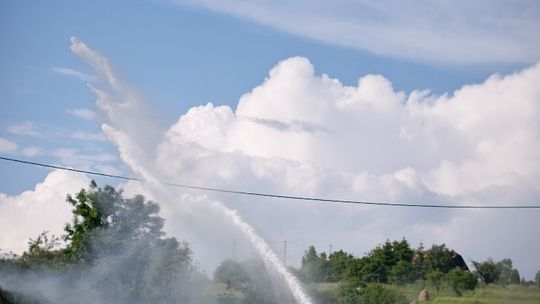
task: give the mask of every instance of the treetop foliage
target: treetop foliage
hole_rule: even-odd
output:
[[[512,260],[508,259],[504,259],[498,262],[496,262],[491,259],[486,259],[488,260],[482,262],[474,261],[472,262],[476,270],[476,271],[483,283],[488,284],[497,283],[502,285],[511,284],[520,284],[520,278],[519,271],[513,267]]]
[[[427,280],[427,274],[436,271],[444,274],[455,268],[469,271],[461,256],[454,251],[447,248],[445,244],[433,245],[430,249],[426,250],[422,247],[415,249],[410,246],[407,240],[403,239],[399,241],[388,241],[372,250],[364,257],[356,258],[343,251],[336,251],[328,256],[323,252],[318,254],[313,246],[309,247],[302,259],[302,264],[298,274],[304,282],[338,282],[345,278],[355,277],[362,282],[369,283],[385,283],[404,284],[414,282],[420,279]]]
[[[88,189],[83,189],[74,196],[68,195],[67,202],[73,206],[73,220],[65,226],[65,235],[61,238],[43,233],[29,243],[29,248],[20,258],[0,260],[0,270],[3,274],[0,280],[0,285],[11,294],[27,293],[31,296],[38,295],[42,300],[57,303],[188,303],[201,294],[192,291],[200,290],[198,282],[203,278],[192,264],[191,251],[187,243],[178,242],[175,238],[165,238],[162,229],[165,221],[158,216],[159,208],[158,204],[138,195],[131,198],[124,198],[121,192],[108,185],[101,189],[94,181]],[[91,291],[92,297],[84,298],[79,295]],[[65,243],[60,247],[62,238]]]

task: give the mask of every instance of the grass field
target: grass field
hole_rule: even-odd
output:
[[[438,294],[433,287],[427,286],[430,297],[429,303],[451,304],[455,303],[480,304],[540,304],[540,288],[536,286],[509,285],[505,286],[492,285],[488,286],[479,286],[473,291],[465,291],[461,297],[456,296],[448,286],[443,286]],[[409,301],[417,299],[420,292],[426,285],[419,283],[402,286],[390,286],[405,294]],[[337,283],[320,283],[318,284],[311,284],[307,287],[312,293],[322,295],[320,294],[331,293],[337,290]],[[323,303],[331,303],[336,300],[320,301]]]
[[[432,298],[432,303],[459,303],[492,304],[540,304],[540,288],[533,286],[507,285],[509,286],[480,286],[474,291],[465,293],[462,297],[457,297],[453,295],[445,294],[438,296],[435,293]]]

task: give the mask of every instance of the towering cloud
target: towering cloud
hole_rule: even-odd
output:
[[[118,146],[122,160],[137,174],[151,181],[150,194],[162,203],[169,230],[187,238],[203,238],[194,251],[204,254],[229,245],[235,232],[225,233],[226,224],[210,206],[212,201],[221,201],[236,209],[275,246],[282,240],[329,243],[361,253],[388,238],[406,237],[415,242],[437,243],[445,242],[472,258],[511,256],[529,277],[540,263],[539,257],[528,253],[540,250],[536,240],[539,230],[534,212],[456,211],[387,209],[357,206],[329,206],[305,202],[275,201],[225,195],[207,194],[158,186],[157,180],[212,187],[365,200],[429,203],[476,204],[532,204],[540,195],[540,188],[536,182],[540,177],[540,64],[507,76],[494,75],[481,84],[468,85],[450,94],[438,96],[425,91],[395,92],[390,81],[379,75],[368,75],[360,78],[356,86],[346,86],[327,75],[316,75],[308,59],[300,57],[286,59],[272,69],[263,83],[241,97],[236,109],[209,104],[191,109],[166,131],[155,128],[143,104],[129,88],[120,82],[104,58],[74,38],[72,49],[96,68],[107,82],[105,86],[93,89],[98,97],[98,105],[110,119],[102,126],[109,139]],[[497,235],[520,238],[511,249]]]
[[[237,109],[209,104],[191,109],[165,132],[156,150],[127,149],[122,132],[110,132],[110,137],[117,139],[128,163],[142,163],[127,155],[152,155],[152,170],[159,179],[203,186],[225,187],[244,190],[367,200],[426,203],[477,204],[533,204],[540,193],[536,180],[540,177],[540,109],[539,96],[540,64],[507,76],[494,75],[481,84],[468,85],[450,94],[438,96],[425,91],[395,92],[389,80],[379,75],[368,75],[359,79],[357,86],[346,86],[327,75],[317,75],[307,58],[296,57],[285,60],[273,68],[265,82],[240,98]],[[218,195],[202,196],[183,195],[181,200],[165,208],[171,217],[185,215],[205,226],[208,222],[194,211],[212,199],[221,200],[236,208],[268,238],[275,241],[289,239],[307,243],[314,241],[337,244],[360,254],[387,238],[407,237],[415,242],[446,242],[473,258],[512,256],[529,277],[540,261],[528,252],[540,249],[534,239],[537,232],[534,215],[521,212],[469,211],[458,212],[369,208],[358,206],[326,206],[284,201],[274,201]],[[495,235],[519,238],[518,245],[511,250]],[[519,219],[518,224],[510,224],[508,218]],[[215,238],[215,242],[226,246],[226,241]],[[174,229],[187,230],[177,223]]]
[[[495,75],[481,84],[466,86],[450,95],[435,96],[423,91],[414,91],[408,95],[394,91],[390,82],[380,75],[368,75],[360,78],[356,87],[348,87],[326,75],[316,76],[308,59],[298,57],[288,59],[278,64],[270,73],[265,82],[242,97],[235,112],[225,106],[215,107],[211,104],[192,109],[177,122],[168,132],[160,153],[160,158],[176,156],[179,144],[194,144],[207,153],[229,156],[240,155],[267,161],[278,158],[295,164],[302,163],[354,177],[357,187],[368,189],[374,187],[368,182],[378,180],[379,186],[398,189],[402,187],[445,196],[458,197],[457,202],[473,202],[477,194],[503,187],[512,188],[519,184],[518,191],[508,192],[505,197],[494,197],[490,202],[521,203],[531,202],[522,196],[522,187],[533,187],[540,173],[540,117],[539,88],[534,84],[540,82],[540,64],[506,77]],[[388,195],[394,191],[376,191],[379,199],[400,199]],[[176,173],[175,163],[183,164],[177,160],[170,169]],[[351,187],[353,179],[348,179]]]

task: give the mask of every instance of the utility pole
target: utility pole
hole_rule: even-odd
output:
[[[332,249],[333,245],[331,244],[329,244],[329,252],[328,256],[330,256],[332,252]]]
[[[286,269],[287,264],[286,266],[286,262],[287,246],[287,241],[284,241],[283,259],[283,263]]]

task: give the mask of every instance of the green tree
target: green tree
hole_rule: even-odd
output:
[[[520,284],[521,280],[521,278],[517,269],[513,269],[511,274],[510,283],[513,284]]]
[[[416,274],[412,265],[413,251],[406,240],[402,239],[401,241],[387,241],[381,246],[377,247],[370,252],[368,256],[363,258],[363,268],[360,272],[362,279],[368,282],[387,283],[391,281],[398,283],[404,283],[414,281]]]
[[[404,260],[399,260],[397,264],[392,267],[390,273],[390,281],[396,284],[401,285],[415,281],[416,277],[416,273],[414,267],[412,263]]]
[[[499,284],[503,285],[512,284],[519,284],[520,282],[520,278],[519,271],[513,267],[513,264],[511,259],[506,258],[496,263],[496,265],[500,274],[498,280],[497,280]]]
[[[229,260],[225,260],[219,265],[214,274],[215,281],[227,284],[229,288],[226,293],[219,298],[220,302],[230,303],[249,304],[293,303],[292,296],[284,286],[276,286],[276,281],[272,280],[262,261],[258,260],[251,260],[240,262]]]
[[[74,207],[72,223],[65,225],[65,240],[69,242],[65,252],[72,258],[79,259],[92,260],[100,254],[116,254],[125,241],[136,240],[143,240],[159,242],[160,237],[164,235],[162,231],[164,220],[156,215],[159,211],[159,205],[151,201],[146,201],[142,195],[137,195],[132,198],[124,198],[121,191],[117,191],[112,187],[107,185],[102,190],[92,181],[88,190],[83,189],[74,197],[68,194],[67,201]]]
[[[28,243],[28,249],[21,255],[20,259],[15,259],[19,264],[25,267],[30,267],[34,270],[48,271],[63,270],[69,268],[69,261],[66,260],[62,249],[58,249],[61,244],[61,238],[53,235],[49,235],[49,231],[44,231],[34,239],[30,239]]]
[[[246,285],[249,281],[248,275],[240,263],[230,259],[227,259],[220,264],[217,268],[214,273],[214,279],[218,282],[226,284],[227,289],[240,288],[244,285]]]
[[[414,252],[411,248],[407,240],[403,238],[401,241],[393,241],[392,244],[392,248],[393,254],[397,262],[398,261],[404,261],[411,262],[413,257]]]
[[[444,273],[448,273],[452,268],[451,263],[450,263],[452,255],[451,251],[447,248],[445,244],[439,245],[433,245],[430,249],[425,252],[424,257],[424,268],[426,273],[433,271],[438,270]]]
[[[319,255],[314,247],[310,246],[302,258],[300,271],[305,282],[320,282],[327,281],[327,276],[328,260],[326,255],[324,252]]]
[[[186,243],[180,243],[174,238],[163,238],[163,219],[158,216],[159,206],[140,195],[129,198],[124,198],[121,191],[116,191],[113,187],[107,186],[101,189],[93,181],[88,190],[83,189],[73,197],[68,195],[67,201],[73,206],[73,221],[65,226],[65,248],[57,248],[58,238],[49,236],[45,232],[30,242],[29,248],[20,259],[10,261],[10,278],[4,282],[19,281],[21,286],[9,285],[24,291],[32,290],[39,293],[41,286],[33,286],[30,280],[25,280],[23,275],[32,275],[33,280],[47,279],[47,275],[53,274],[61,289],[44,293],[56,297],[47,300],[56,303],[68,303],[81,302],[77,298],[80,288],[93,290],[107,298],[106,302],[133,303],[169,303],[175,301],[189,303],[196,295],[193,291],[201,285],[201,277],[191,262],[191,251]],[[96,298],[97,302],[105,302]]]
[[[338,288],[339,290],[339,303],[342,304],[403,304],[407,303],[406,297],[402,293],[378,283],[373,283],[365,284],[356,278],[351,277],[341,282]]]
[[[430,272],[427,275],[428,282],[436,289],[437,293],[439,293],[444,278],[444,274],[439,270],[434,270]]]
[[[471,273],[458,268],[455,268],[447,273],[446,277],[449,283],[456,295],[461,296],[464,290],[474,290],[477,284],[477,280],[475,276]]]
[[[347,253],[341,250],[333,252],[329,255],[327,271],[328,271],[327,277],[329,282],[337,282],[341,280],[348,272],[353,263],[354,259],[352,255]]]
[[[540,271],[537,271],[535,277],[535,282],[539,288],[540,286]]]
[[[480,278],[485,284],[489,284],[493,283],[498,282],[499,278],[501,274],[501,269],[492,259],[488,259],[487,261],[481,262],[474,261],[472,262]]]
[[[406,240],[392,241],[394,242],[387,241],[383,244],[373,249],[368,255],[361,258],[355,258],[350,255],[340,251],[328,259],[327,276],[330,280],[334,280],[355,277],[361,281],[367,283],[386,283],[391,282],[399,284],[403,284],[413,282],[422,276],[420,261],[412,262],[415,252]]]
[[[342,304],[354,304],[358,303],[359,296],[361,296],[360,289],[362,283],[358,277],[354,276],[351,276],[344,279],[339,283],[338,287],[339,303]]]
[[[402,294],[397,291],[378,283],[373,283],[366,285],[363,289],[358,303],[365,304],[404,304],[408,303],[406,297]]]

